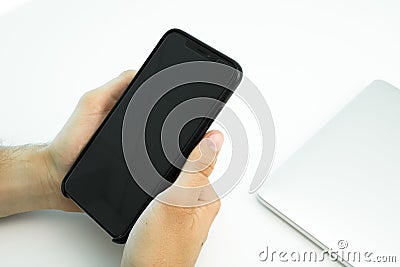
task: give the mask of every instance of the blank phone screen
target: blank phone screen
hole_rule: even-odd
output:
[[[208,57],[196,51],[195,47],[205,47],[180,32],[173,31],[164,36],[136,77],[100,128],[90,141],[67,176],[65,184],[65,192],[70,197],[113,237],[117,237],[127,232],[152,199],[136,183],[132,177],[125,162],[122,146],[122,126],[125,112],[132,96],[144,81],[159,71],[176,64],[194,61],[209,61]],[[164,154],[161,145],[161,129],[166,117],[174,107],[186,100],[197,97],[208,97],[218,99],[228,89],[215,85],[200,83],[192,83],[177,87],[161,98],[154,107],[148,118],[145,140],[149,156],[156,170],[166,179],[173,183],[179,173],[179,169],[172,166]],[[193,147],[183,150],[193,140],[193,133],[201,126],[202,119],[195,119],[184,125],[178,140],[183,154],[186,158]],[[213,54],[214,61],[218,56],[213,51],[207,51]],[[176,136],[166,137],[171,138],[171,142],[176,142]],[[230,66],[235,67],[232,63],[225,63]],[[137,114],[141,114],[141,110],[136,110]],[[137,157],[143,157],[147,156],[138,154]],[[197,136],[197,142],[202,136]],[[203,107],[208,109],[212,107]]]

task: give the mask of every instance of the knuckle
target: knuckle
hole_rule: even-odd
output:
[[[215,201],[210,204],[209,203],[208,209],[209,207],[210,215],[211,213],[214,217],[218,214],[221,207],[221,202],[219,199]]]
[[[215,160],[207,159],[209,160],[200,160],[196,162],[195,166],[199,173],[204,175],[208,177],[212,172],[214,170]]]
[[[221,202],[218,198],[217,202],[216,200],[214,204],[215,205],[215,209],[216,213],[218,213],[221,207]]]
[[[87,92],[83,95],[79,101],[79,106],[84,109],[96,113],[94,112],[99,112],[105,109],[105,104],[104,95],[100,94],[98,90],[99,89],[94,89]]]
[[[189,160],[193,162],[196,166],[204,168],[211,166],[215,163],[216,159],[216,153],[214,153],[207,151],[202,152],[199,150],[195,151],[192,151],[196,153],[192,153],[194,154],[189,157]]]
[[[124,80],[131,79],[133,78],[133,77],[136,73],[136,71],[130,70],[126,70],[122,72],[122,73],[118,76]]]
[[[208,178],[211,174],[213,170],[213,168],[212,167],[208,167],[203,169],[202,169],[199,171],[198,172],[200,175],[205,177]]]
[[[198,187],[203,186],[209,183],[208,178],[209,177],[201,172],[197,172],[192,175],[188,176],[190,177],[190,186],[193,187]]]
[[[83,94],[80,100],[80,103],[86,105],[92,103],[95,97],[95,93],[94,90],[90,90]]]

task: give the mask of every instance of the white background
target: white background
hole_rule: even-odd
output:
[[[4,144],[50,142],[65,122],[83,93],[102,84],[126,69],[138,69],[163,33],[171,28],[180,28],[237,60],[242,66],[244,72],[262,91],[270,107],[275,121],[277,140],[275,167],[281,163],[356,94],[375,79],[382,79],[400,87],[400,3],[396,1],[161,1],[53,1],[49,0],[17,1],[0,0],[0,138]],[[0,266],[118,266],[123,246],[115,245],[86,215],[44,211],[19,215],[0,220]],[[253,196],[246,193],[251,179],[247,177],[222,203],[222,208],[210,232],[208,240],[198,260],[198,266],[276,266],[276,264],[258,262],[258,253],[268,245],[271,249],[302,250],[316,250],[314,246],[260,205]],[[292,266],[310,266],[296,263]],[[327,263],[317,266],[331,266]]]

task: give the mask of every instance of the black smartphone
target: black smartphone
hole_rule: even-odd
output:
[[[132,177],[125,161],[122,145],[122,131],[124,116],[131,99],[144,82],[158,72],[172,66],[183,63],[197,61],[211,61],[226,65],[238,71],[229,88],[236,88],[241,79],[241,67],[235,61],[179,29],[173,29],[165,33],[114,107],[83,150],[62,182],[62,191],[65,196],[71,199],[107,232],[116,243],[125,243],[130,231],[137,219],[153,198],[143,191]],[[160,175],[170,182],[174,182],[179,174],[181,165],[171,164],[163,152],[161,142],[161,130],[164,121],[170,111],[180,103],[189,99],[199,97],[208,97],[226,103],[233,91],[219,85],[200,82],[195,82],[179,86],[170,91],[157,102],[148,118],[145,138],[147,144],[151,144],[148,149],[148,154]],[[179,145],[182,155],[187,157],[204,135],[212,122],[213,118],[197,118],[189,122],[182,128],[179,138]],[[215,109],[216,107],[205,106],[204,109]],[[171,138],[171,142],[176,141],[177,136]],[[152,94],[151,89],[144,93]],[[134,156],[143,157],[147,156],[138,154]],[[142,111],[137,110],[137,115]]]

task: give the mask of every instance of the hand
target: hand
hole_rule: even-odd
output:
[[[83,148],[115,104],[134,76],[134,71],[127,71],[108,83],[97,89],[90,91],[83,96],[71,117],[51,144],[39,146],[27,146],[8,148],[0,147],[0,217],[27,211],[52,208],[68,211],[79,211],[78,207],[70,200],[64,197],[61,192],[61,181]],[[206,239],[210,226],[219,210],[220,203],[211,187],[204,189],[194,189],[192,194],[181,195],[175,188],[171,187],[161,194],[166,199],[179,199],[184,203],[190,203],[194,206],[203,205],[198,207],[176,207],[156,201],[152,202],[138,220],[130,235],[124,251],[122,266],[193,266]],[[218,152],[223,142],[223,135],[217,131],[208,132],[200,144],[205,144],[200,151],[200,145],[195,148],[188,159],[204,166],[200,172],[181,172],[175,184],[185,187],[198,187],[209,184],[208,178],[215,164],[215,156]],[[208,158],[213,160],[201,161]],[[213,155],[209,157],[203,155]]]
[[[221,133],[217,131],[212,131],[206,134],[202,142],[193,151],[189,157],[191,161],[197,160],[197,163],[205,165],[200,172],[188,172],[182,171],[175,184],[180,186],[193,188],[192,194],[181,194],[180,190],[172,187],[163,192],[162,200],[173,199],[175,204],[176,198],[186,198],[177,200],[178,203],[191,203],[194,207],[182,207],[165,204],[157,200],[153,200],[139,218],[131,232],[124,250],[121,267],[139,266],[143,267],[152,266],[194,266],[203,245],[207,238],[208,232],[211,225],[220,208],[220,203],[211,187],[202,187],[205,189],[196,190],[196,187],[204,186],[209,184],[208,177],[211,173],[215,164],[215,157],[211,160],[199,160],[197,159],[211,158],[203,155],[211,155],[215,156],[219,151],[223,142],[223,137]]]
[[[136,73],[132,71],[126,71],[116,78],[97,89],[90,91],[83,96],[71,117],[52,143],[48,145],[29,145],[14,147],[0,147],[0,218],[18,213],[41,209],[59,209],[67,211],[79,211],[78,207],[70,200],[63,196],[61,190],[61,181],[91,137],[120,97]]]
[[[108,114],[129,84],[135,75],[135,71],[126,71],[117,77],[99,88],[89,91],[83,95],[73,113],[61,131],[49,145],[46,150],[48,165],[49,175],[44,176],[43,184],[53,193],[53,197],[49,201],[54,209],[59,209],[67,211],[79,211],[79,208],[70,200],[63,196],[60,189],[62,180],[84,147]]]

